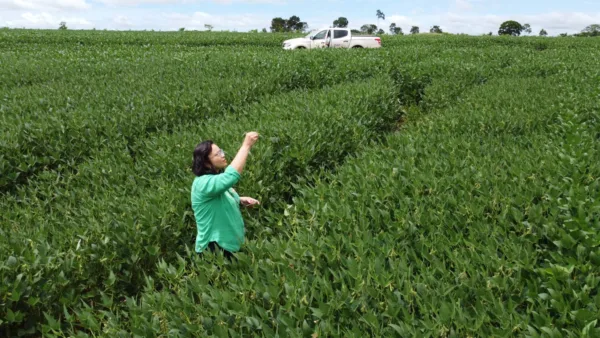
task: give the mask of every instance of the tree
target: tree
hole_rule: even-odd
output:
[[[301,32],[305,31],[308,27],[307,23],[300,21],[299,17],[294,15],[287,20],[280,17],[273,18],[271,24],[270,28],[271,32]]]
[[[206,30],[211,31],[212,31],[213,27],[214,28],[213,26],[209,24],[205,24],[204,26]]]
[[[380,29],[377,31],[377,35],[384,35],[385,33],[386,32],[382,29]]]
[[[404,34],[401,27],[397,26],[396,25],[395,23],[391,23],[390,26],[390,34],[395,35],[404,35]]]
[[[186,28],[182,27],[180,28],[179,29],[180,33],[181,32],[185,31],[185,29]]]
[[[588,26],[581,32],[592,33],[596,33],[600,32],[600,24],[593,24]]]
[[[419,27],[417,26],[412,26],[410,32],[412,34],[419,34]]]
[[[348,18],[343,17],[339,17],[339,18],[333,21],[333,27],[346,28],[347,28],[349,23],[347,19]]]
[[[308,28],[308,24],[305,22],[301,22],[299,17],[294,15],[289,18],[286,25],[287,26],[287,30],[285,31],[296,32],[303,32]]]
[[[385,20],[385,15],[382,11],[378,9],[376,13],[376,15],[378,19],[378,26],[379,24],[379,19],[381,19]]]
[[[511,20],[502,23],[499,29],[498,34],[499,35],[506,35],[519,36],[523,30],[524,28],[521,24],[515,21]]]
[[[60,21],[59,30],[67,30],[66,22],[62,21],[61,23]]]
[[[547,36],[548,34],[545,29],[541,29],[540,33],[539,31],[539,36]]]
[[[527,33],[527,34],[531,34],[532,30],[529,24],[527,23],[523,25],[523,31]]]
[[[360,31],[363,33],[368,34],[370,35],[375,33],[377,30],[377,26],[373,24],[366,24],[362,26],[361,27]]]
[[[285,32],[287,23],[286,20],[280,17],[277,17],[272,19],[271,26],[270,28],[271,32]]]
[[[585,37],[589,37],[600,36],[600,24],[592,24],[583,29],[581,33],[577,34],[576,35],[576,36]]]
[[[263,33],[267,33],[267,29],[265,28],[263,28],[262,31]]]
[[[443,33],[443,32],[439,26],[438,25],[434,25],[430,30],[430,33]]]

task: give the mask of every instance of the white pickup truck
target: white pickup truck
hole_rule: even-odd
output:
[[[296,49],[308,49],[331,48],[381,48],[381,38],[376,36],[353,36],[350,29],[342,28],[330,28],[319,31],[314,36],[312,32],[305,37],[286,40],[283,43],[283,49],[287,50]]]

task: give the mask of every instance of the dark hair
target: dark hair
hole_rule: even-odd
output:
[[[219,173],[210,161],[209,156],[212,151],[213,140],[207,140],[198,144],[194,150],[193,155],[193,160],[192,169],[193,173],[197,176],[201,176],[207,174],[217,174]]]

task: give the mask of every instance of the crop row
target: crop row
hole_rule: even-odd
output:
[[[302,34],[291,33],[259,34],[228,32],[196,32],[192,31],[176,32],[133,31],[129,32],[123,31],[104,31],[100,30],[92,31],[78,31],[26,30],[13,29],[9,30],[0,30],[0,46],[10,48],[20,47],[28,45],[46,45],[65,46],[70,48],[74,46],[88,46],[93,45],[106,47],[115,45],[150,46],[210,46],[234,46],[241,48],[260,46],[265,47],[281,47],[284,40],[302,36]]]
[[[127,309],[103,313],[83,308],[78,316],[92,315],[110,336],[121,336],[128,332],[143,336],[165,334],[175,337],[196,334],[237,337],[252,333],[261,336],[331,336],[335,337],[386,336],[501,336],[512,335],[590,337],[600,334],[597,319],[600,315],[598,229],[600,225],[600,174],[598,136],[598,102],[587,99],[598,94],[597,77],[592,74],[575,80],[559,76],[548,78],[493,79],[483,85],[471,88],[459,103],[419,115],[400,132],[389,135],[385,143],[367,142],[336,171],[321,174],[322,183],[301,187],[292,207],[287,209],[282,221],[291,234],[286,238],[263,237],[250,243],[235,263],[194,258],[185,253],[174,263],[160,262],[157,277],[145,280],[145,291],[139,299],[127,298]]]
[[[43,271],[44,281],[62,280],[68,294],[61,301],[71,305],[82,291],[87,304],[97,301],[104,291],[118,298],[137,294],[144,283],[144,275],[154,275],[158,258],[170,260],[193,240],[193,222],[185,186],[190,183],[189,171],[181,170],[189,165],[189,147],[201,139],[218,137],[217,142],[232,155],[236,149],[235,136],[241,136],[246,129],[259,129],[267,145],[252,156],[245,176],[238,189],[242,193],[246,191],[263,202],[264,210],[246,213],[249,241],[259,240],[290,231],[283,226],[282,219],[298,188],[318,180],[319,176],[337,166],[364,144],[379,139],[396,126],[398,100],[406,107],[421,101],[427,85],[451,78],[463,88],[479,84],[468,77],[463,81],[459,70],[448,66],[445,78],[434,62],[431,77],[424,77],[417,69],[407,70],[398,67],[391,73],[393,80],[379,80],[361,85],[328,87],[324,92],[295,92],[272,97],[264,102],[250,104],[240,113],[182,127],[139,140],[131,147],[116,143],[95,152],[91,159],[77,166],[74,174],[65,175],[55,171],[42,172],[29,187],[18,194],[4,197],[3,204],[10,212],[3,215],[8,228],[6,233],[7,255],[11,255],[25,266],[35,265],[35,271]],[[60,312],[60,304],[49,310],[45,304],[52,304],[57,291],[50,282],[43,305],[38,294],[18,291],[20,298],[11,305],[11,309],[20,309],[23,319],[39,318],[43,311]],[[42,258],[22,250],[24,241],[42,252]],[[17,290],[35,290],[26,285],[39,282],[36,278],[17,284]],[[7,281],[22,270],[16,269],[5,276]],[[49,264],[50,257],[61,257],[61,263]],[[32,305],[22,305],[28,299],[39,299]],[[102,284],[108,277],[109,285]]]
[[[584,39],[572,38],[556,39],[543,37],[529,36],[516,37],[508,36],[481,36],[459,35],[445,34],[443,35],[431,34],[425,35],[410,35],[400,36],[382,35],[382,44],[383,48],[389,48],[406,47],[415,45],[426,46],[436,46],[441,47],[446,50],[452,50],[468,48],[479,48],[484,52],[491,48],[500,47],[515,50],[521,48],[525,50],[541,51],[552,50],[588,51],[593,52],[596,50],[598,42],[593,39]]]
[[[81,67],[73,66],[66,70],[69,74],[60,81],[15,87],[10,92],[10,98],[1,105],[3,131],[0,137],[0,149],[3,155],[0,159],[0,189],[6,190],[26,181],[29,176],[47,168],[72,167],[90,155],[92,150],[117,142],[129,144],[146,135],[161,130],[170,130],[184,122],[201,121],[232,112],[240,113],[246,103],[258,101],[262,97],[301,88],[317,88],[330,84],[373,76],[371,69],[384,61],[367,54],[356,54],[345,63],[331,63],[336,55],[332,53],[317,56],[270,54],[258,51],[256,55],[243,58],[234,52],[220,56],[215,52],[185,55],[183,61],[177,61],[175,55],[167,61],[156,61],[153,57],[135,66],[134,60],[92,63],[80,62]],[[206,66],[195,67],[204,63],[221,65],[209,71]],[[81,77],[76,73],[90,68],[89,77]],[[237,67],[231,67],[228,62],[235,63]],[[60,68],[54,70],[60,75]]]
[[[182,47],[194,47],[235,46],[236,48],[261,47],[280,49],[283,41],[287,39],[305,36],[307,34],[287,33],[272,33],[200,32],[189,31],[179,32],[149,32],[137,31],[133,32],[101,31],[57,31],[48,30],[44,31],[12,29],[10,30],[0,30],[0,44],[4,49],[12,50],[17,48],[38,47],[47,45],[73,47],[100,46],[104,47],[117,46],[133,46],[146,47],[151,46]],[[386,34],[381,36],[383,48],[406,47],[416,45],[422,45],[441,46],[445,49],[451,49],[473,47],[486,49],[490,47],[498,46],[511,48],[522,47],[540,50],[551,49],[595,49],[597,44],[596,39],[577,39],[573,38],[555,39],[543,37],[522,37],[518,38],[507,36],[476,36],[443,34],[394,36]]]
[[[490,47],[482,54],[478,48],[448,49],[423,43],[406,48],[349,53],[340,50],[322,51],[315,53],[288,53],[255,47],[246,47],[243,51],[234,47],[218,46],[209,48],[181,47],[177,48],[112,45],[105,47],[96,45],[66,48],[48,42],[39,48],[14,52],[6,51],[0,54],[1,62],[11,65],[0,70],[5,97],[1,103],[0,170],[0,190],[13,190],[41,171],[49,169],[70,169],[90,155],[90,151],[116,142],[129,144],[152,132],[171,129],[182,123],[201,120],[241,110],[246,103],[258,101],[262,97],[300,88],[317,88],[325,85],[363,78],[385,73],[399,64],[417,74],[421,71],[432,78],[459,73],[467,74],[462,83],[485,82],[492,74],[548,76],[561,72],[568,72],[576,64],[589,64],[590,57],[580,51],[569,56],[583,62],[566,64],[563,60],[567,53],[563,50],[545,50],[541,52],[524,49],[508,50],[504,47]],[[443,105],[464,89],[448,82],[438,84],[447,96],[431,95],[439,101],[428,104]],[[345,57],[340,61],[341,52]]]
[[[450,48],[457,40],[436,46],[424,40],[417,46],[349,54],[347,50],[287,55],[248,47],[236,54],[233,48],[150,47],[147,51],[134,48],[95,48],[83,45],[75,51],[40,47],[41,53],[66,55],[47,70],[31,56],[32,67],[8,68],[10,93],[0,105],[5,110],[7,97],[54,88],[47,109],[66,106],[89,107],[76,96],[86,92],[68,89],[83,83],[98,95],[90,109],[107,102],[119,113],[127,112],[125,96],[142,97],[154,93],[146,108],[164,105],[153,130],[144,130],[122,116],[110,125],[137,130],[136,134],[117,132],[98,147],[85,148],[85,155],[63,151],[73,140],[55,146],[68,170],[40,170],[27,185],[1,198],[0,253],[7,258],[0,267],[2,306],[0,330],[11,336],[21,328],[34,332],[43,323],[56,327],[93,330],[106,324],[110,332],[122,329],[148,335],[166,329],[219,333],[222,320],[241,330],[260,328],[293,334],[300,324],[305,333],[335,333],[347,322],[348,334],[407,332],[418,329],[461,332],[485,323],[478,333],[503,332],[516,315],[519,331],[528,319],[533,330],[550,331],[555,323],[571,334],[593,330],[588,319],[598,308],[597,277],[590,268],[597,258],[597,217],[598,172],[588,159],[597,156],[597,78],[596,51],[573,48],[486,47]],[[248,129],[258,129],[264,137],[254,152],[238,191],[260,198],[264,208],[245,213],[249,240],[239,268],[219,270],[185,255],[195,232],[188,199],[190,148],[202,139],[214,138],[231,156]],[[533,183],[559,193],[560,226],[546,226],[532,237],[527,228],[507,227],[506,217],[523,218],[531,209],[538,218],[538,206],[521,209],[513,205],[533,169],[539,169],[534,179],[548,171],[548,176]],[[245,100],[210,99],[210,119],[184,107],[207,93],[248,94]],[[397,101],[409,106],[405,132],[390,139],[386,148],[380,142],[399,117]],[[540,308],[541,302],[531,297],[522,303],[523,280],[546,292],[539,298],[560,308]],[[468,279],[477,269],[512,275],[491,280],[491,296],[482,286],[481,275]],[[27,114],[27,109],[8,116],[30,117],[42,127],[55,115]],[[583,173],[588,175],[585,188],[557,192]],[[478,184],[492,190],[498,204],[484,205],[485,192],[468,190]],[[96,128],[93,123],[108,117],[97,110],[79,121]],[[330,85],[387,74],[391,75],[362,84]],[[502,253],[486,267],[474,248],[489,255]],[[219,56],[241,66],[230,72],[214,58]],[[127,312],[122,312],[126,295],[135,297],[146,287],[142,304],[129,297]],[[401,284],[390,270],[391,266],[407,273]],[[338,166],[359,150],[364,153],[338,171]],[[510,171],[492,176],[495,160]],[[202,85],[192,79],[194,74],[212,74]],[[554,292],[559,288],[576,292],[569,299]],[[492,218],[497,232],[482,236]],[[434,260],[448,265],[428,274]],[[198,88],[192,95],[175,84]],[[400,242],[407,256],[394,255]],[[287,81],[284,90],[268,81]],[[417,293],[411,303],[400,296]],[[489,297],[497,296],[510,301],[507,305]],[[468,303],[447,303],[463,296]],[[18,54],[2,53],[1,57],[11,60]],[[522,309],[534,303],[537,313]],[[162,103],[159,90],[172,102]],[[344,300],[332,308],[329,300]],[[246,76],[239,92],[238,78]],[[540,156],[539,149],[546,149],[550,155]],[[531,261],[543,268],[531,270]],[[392,322],[394,315],[408,320]],[[583,273],[593,276],[588,279],[577,278]],[[464,236],[473,246],[459,242]],[[485,217],[473,212],[483,208]],[[556,282],[543,276],[559,276]],[[146,104],[141,98],[134,107]]]
[[[161,133],[139,145],[134,162],[127,149],[108,147],[77,167],[77,174],[64,177],[69,182],[59,182],[62,176],[42,176],[36,183],[39,188],[29,199],[16,199],[7,213],[3,213],[2,251],[9,259],[2,266],[3,293],[12,295],[4,308],[12,313],[7,324],[15,325],[23,320],[28,328],[46,312],[53,315],[84,302],[88,304],[100,300],[102,293],[116,296],[135,295],[143,285],[145,274],[151,274],[160,258],[174,257],[195,235],[189,210],[189,194],[184,193],[191,182],[189,157],[194,145],[203,139],[212,138],[231,154],[236,152],[245,131],[255,129],[263,134],[263,139],[251,157],[239,191],[259,197],[268,209],[282,208],[290,193],[290,188],[322,169],[334,166],[358,148],[361,143],[376,138],[395,127],[395,122],[400,116],[396,90],[392,81],[386,78],[328,87],[320,91],[298,91],[277,96],[249,107],[247,113],[224,118],[212,124],[186,125],[172,133]],[[259,229],[249,227],[250,236]],[[4,202],[7,207],[12,197],[8,196]],[[55,184],[42,184],[53,180]]]

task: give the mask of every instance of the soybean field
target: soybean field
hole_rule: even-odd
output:
[[[0,337],[599,337],[600,325],[600,38],[505,37],[430,34],[382,37],[382,49],[282,50],[281,43],[293,34],[205,32],[147,32],[0,30]],[[236,190],[261,201],[261,207],[243,210],[247,238],[233,263],[218,255],[198,256],[194,251],[196,227],[190,201],[192,150],[201,140],[212,139],[233,158],[247,131],[260,132]]]

